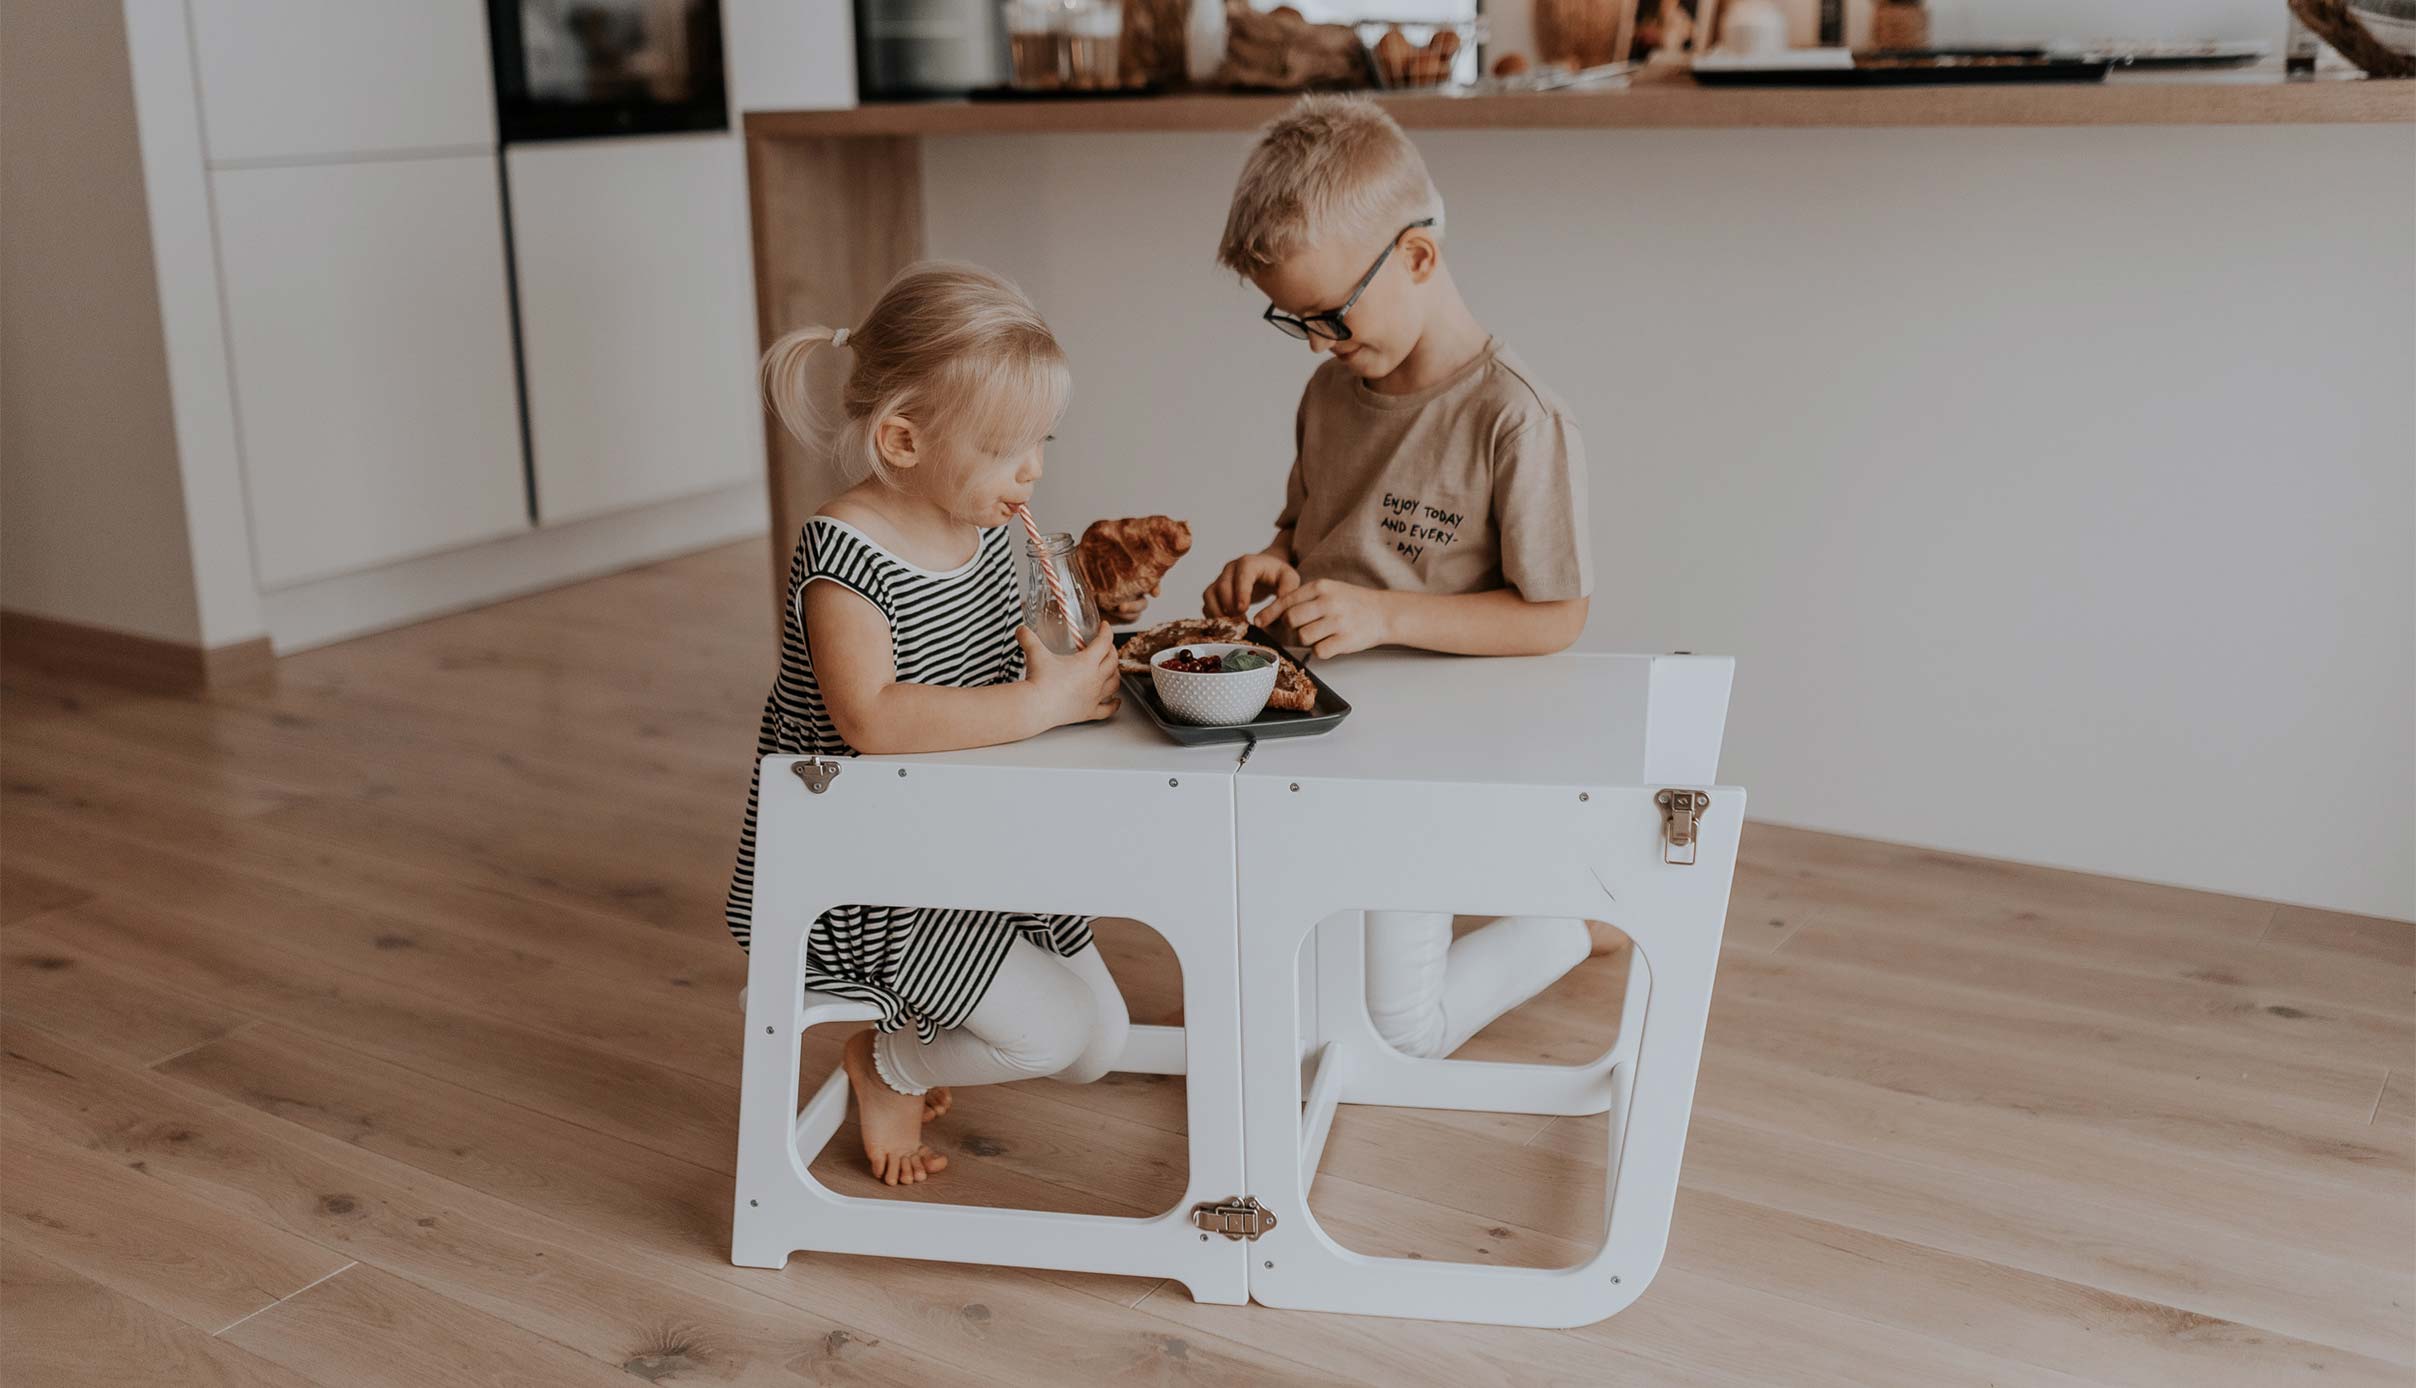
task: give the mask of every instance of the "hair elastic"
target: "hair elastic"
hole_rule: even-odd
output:
[[[840,328],[834,332],[829,343],[835,348],[844,346],[849,338],[850,330],[845,328]]]

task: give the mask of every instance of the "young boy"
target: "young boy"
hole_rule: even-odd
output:
[[[1250,154],[1237,185],[1217,258],[1268,296],[1267,322],[1328,358],[1311,375],[1296,413],[1296,452],[1272,543],[1228,563],[1203,596],[1209,616],[1241,615],[1272,594],[1260,622],[1324,659],[1387,644],[1474,655],[1538,655],[1566,649],[1583,629],[1592,582],[1583,445],[1566,407],[1475,319],[1444,262],[1444,205],[1417,151],[1392,118],[1367,99],[1308,96],[1270,125]],[[1624,938],[1601,922],[1509,917],[1455,942],[1447,913],[1368,912],[1366,994],[1376,1029],[1404,1054],[1441,1057],[1590,955],[1615,951]]]

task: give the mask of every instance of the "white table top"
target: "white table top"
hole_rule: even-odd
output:
[[[1241,772],[1245,776],[1606,787],[1642,784],[1650,657],[1567,654],[1530,658],[1468,658],[1403,651],[1377,651],[1317,663],[1314,668],[1355,710],[1331,733],[1309,738],[1264,740]]]
[[[954,766],[1111,771],[1231,773],[1243,747],[1239,742],[1188,749],[1165,738],[1145,712],[1134,707],[1128,696],[1122,710],[1103,722],[1060,727],[1021,742],[994,747],[952,752],[864,758],[881,764],[934,764]]]
[[[1335,731],[1313,737],[1261,740],[1240,774],[1256,776],[1609,787],[1642,784],[1650,657],[1567,654],[1535,658],[1483,659],[1383,650],[1316,663],[1315,668],[1354,709]],[[1190,749],[1171,742],[1131,700],[1108,722],[1061,728],[1017,744],[959,752],[865,759],[881,763],[1076,770],[1230,773],[1244,748],[1238,741]]]

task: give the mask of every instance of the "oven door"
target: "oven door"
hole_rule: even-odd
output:
[[[496,80],[499,132],[506,143],[729,128],[718,0],[487,0]]]

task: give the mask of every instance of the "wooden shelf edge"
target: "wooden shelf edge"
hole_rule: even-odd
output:
[[[1625,91],[1486,96],[1390,95],[1380,98],[1405,126],[1420,130],[1903,127],[2416,123],[2416,81],[2238,79],[2194,81],[2114,80],[2099,84],[1854,88],[1704,88],[1675,72],[1647,76]],[[946,101],[869,104],[847,109],[755,112],[744,117],[747,136],[762,139],[969,134],[1207,132],[1252,130],[1285,108],[1290,96],[1219,93],[1048,101]]]

